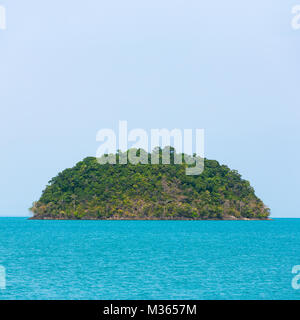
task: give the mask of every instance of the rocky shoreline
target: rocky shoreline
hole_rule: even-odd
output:
[[[90,217],[85,217],[81,219],[72,217],[73,218],[47,217],[32,217],[27,219],[30,220],[47,220],[74,221],[264,221],[273,220],[270,218],[259,219],[257,218],[244,218],[246,217],[237,218],[233,216],[229,217],[223,217],[222,219],[218,219],[188,218],[180,218],[176,217],[176,218],[165,217],[161,218],[162,217],[156,218],[151,217],[147,218],[143,217],[139,218],[138,217],[118,218],[102,218],[102,219]]]

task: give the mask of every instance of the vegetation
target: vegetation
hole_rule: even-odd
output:
[[[100,164],[95,157],[88,157],[76,164],[74,168],[64,170],[51,180],[43,192],[41,197],[30,210],[34,213],[33,219],[267,219],[269,215],[269,210],[255,194],[253,189],[248,181],[242,179],[238,172],[218,163],[214,160],[204,160],[205,168],[202,174],[197,176],[186,175],[187,163],[179,164],[174,164],[174,157],[175,151],[172,147],[171,164],[139,164],[119,164],[120,153],[117,154],[117,164]],[[161,149],[157,149],[160,154],[161,160]],[[138,155],[142,150],[137,150]]]

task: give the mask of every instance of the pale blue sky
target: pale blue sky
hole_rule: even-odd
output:
[[[234,0],[197,1],[193,0],[111,0],[62,1],[54,0],[32,1],[0,0],[0,5],[5,5],[7,10],[7,31],[0,30],[0,103],[1,117],[0,215],[28,215],[28,209],[33,201],[38,199],[48,180],[62,170],[89,155],[95,155],[98,145],[95,139],[97,131],[102,128],[116,128],[119,120],[127,120],[130,128],[205,128],[206,157],[215,159],[239,171],[254,187],[258,196],[271,208],[273,217],[300,217],[299,200],[300,174],[299,128],[300,112],[299,84],[300,68],[300,30],[296,31],[291,28],[291,10],[300,0],[253,0],[249,2]]]

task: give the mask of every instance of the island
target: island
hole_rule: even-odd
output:
[[[184,160],[181,164],[174,164],[174,156],[177,152],[172,149],[170,164],[141,164],[120,164],[120,150],[116,156],[117,164],[102,164],[94,157],[88,157],[78,163],[72,168],[66,169],[50,180],[38,201],[34,202],[30,209],[33,214],[31,219],[50,220],[150,220],[264,220],[269,219],[270,209],[255,194],[254,189],[247,180],[242,179],[240,174],[215,160],[204,159],[204,171],[199,175],[186,175],[186,169],[188,165]],[[151,153],[146,155],[151,157]]]

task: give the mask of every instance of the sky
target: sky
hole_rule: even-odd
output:
[[[239,171],[245,179],[249,180],[259,196],[271,209],[272,217],[300,217],[300,208],[298,204],[300,184],[300,128],[299,124],[300,116],[300,31],[291,27],[293,6],[300,4],[300,0],[253,0],[249,2],[234,0],[201,1],[197,0],[111,0],[62,1],[54,0],[32,1],[0,0],[0,4],[6,8],[6,30],[0,30],[0,149],[1,155],[0,178],[0,216],[27,216],[32,202],[38,200],[48,181],[59,172],[88,156],[95,156],[99,144],[96,140],[97,131],[103,128],[117,128],[119,120],[127,120],[129,128],[142,128],[146,130],[153,128],[203,128],[205,132],[205,156]]]

